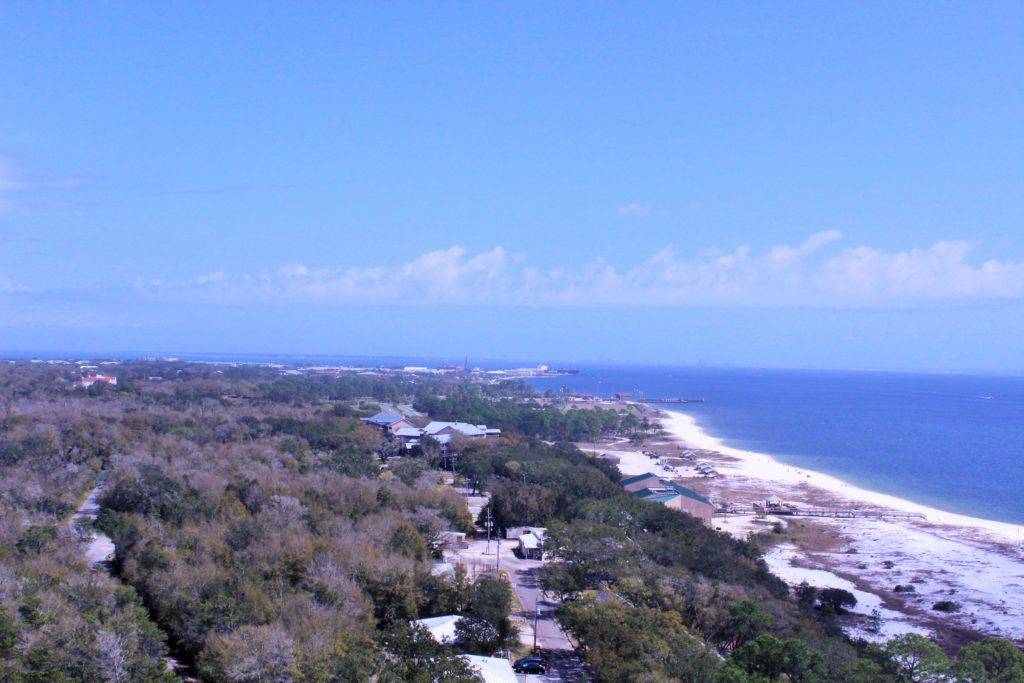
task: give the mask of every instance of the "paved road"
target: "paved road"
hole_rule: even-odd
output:
[[[539,560],[525,560],[517,557],[512,553],[513,542],[492,540],[488,554],[486,540],[469,540],[469,548],[461,551],[461,559],[471,574],[498,567],[507,574],[523,608],[519,615],[528,625],[529,633],[525,634],[529,639],[523,642],[532,646],[534,623],[537,631],[536,645],[540,649],[555,651],[573,651],[573,646],[554,618],[557,603],[545,597],[539,586],[539,571],[544,563]],[[500,559],[495,555],[500,551]]]
[[[558,604],[544,595],[539,586],[539,571],[545,562],[537,560],[526,560],[516,557],[512,551],[514,544],[507,540],[499,542],[492,539],[488,553],[486,540],[469,540],[469,549],[463,549],[458,559],[466,568],[470,576],[498,567],[507,574],[522,606],[522,610],[517,614],[527,625],[521,634],[523,644],[533,647],[534,629],[536,625],[536,648],[546,656],[553,666],[552,672],[545,676],[518,675],[519,681],[573,681],[588,680],[584,666],[575,652],[572,644],[553,616]]]
[[[517,674],[517,678],[521,683],[566,681],[573,683],[592,680],[582,662],[574,652],[558,650],[538,650],[539,654],[543,655],[548,662],[552,666],[552,670],[546,675],[535,675]]]

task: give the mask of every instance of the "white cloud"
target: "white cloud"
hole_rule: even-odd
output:
[[[9,158],[0,156],[0,194],[9,195],[36,190],[55,190],[75,188],[82,184],[82,179],[74,177],[49,177],[28,175]],[[9,197],[0,196],[0,211],[7,211],[18,207],[18,203]]]
[[[209,301],[312,302],[330,304],[454,304],[571,306],[588,305],[709,306],[815,306],[824,307],[905,306],[947,301],[1024,298],[1024,261],[971,262],[971,245],[963,242],[939,242],[929,247],[893,253],[867,247],[839,248],[840,232],[824,230],[795,245],[778,245],[759,253],[743,245],[725,253],[714,249],[688,255],[668,246],[633,267],[621,268],[599,259],[583,267],[538,268],[498,247],[475,255],[460,246],[429,252],[401,265],[315,269],[299,264],[260,274],[231,275],[220,270],[179,284],[153,282],[137,285],[144,294]]]
[[[650,206],[637,203],[630,203],[618,207],[617,212],[620,217],[635,219],[645,218],[650,215],[651,208]]]

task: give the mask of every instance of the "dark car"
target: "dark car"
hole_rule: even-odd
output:
[[[538,656],[529,656],[518,660],[514,663],[513,668],[516,673],[533,674],[543,674],[547,673],[548,668],[546,663],[542,657]]]

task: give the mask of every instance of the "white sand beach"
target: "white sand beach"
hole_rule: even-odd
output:
[[[1002,636],[1024,643],[1024,526],[964,516],[922,505],[901,498],[856,487],[833,476],[785,464],[766,454],[732,448],[702,430],[692,415],[663,411],[659,417],[669,441],[652,442],[649,447],[664,456],[654,460],[624,443],[609,444],[602,452],[616,459],[623,475],[649,471],[677,480],[722,503],[749,504],[774,496],[802,507],[823,507],[922,514],[926,519],[884,518],[821,518],[774,516],[759,520],[748,514],[714,518],[714,526],[740,537],[770,528],[773,522],[799,526],[801,543],[785,543],[770,550],[765,558],[774,572],[793,586],[804,579],[823,587],[838,587],[850,590],[858,597],[858,607],[846,627],[851,635],[879,642],[903,632],[933,633],[960,642],[971,633]],[[696,451],[698,459],[712,462],[722,476],[710,480],[696,478],[689,467],[664,462],[682,447]],[[931,608],[943,599],[960,603],[959,611],[947,614]],[[876,610],[881,622],[869,630],[867,615]]]
[[[811,470],[786,465],[766,454],[732,448],[725,445],[718,439],[704,432],[692,416],[677,412],[663,411],[662,424],[665,430],[691,447],[715,452],[735,458],[739,464],[723,465],[726,469],[736,470],[747,476],[780,484],[797,485],[804,484],[828,491],[848,500],[904,512],[924,514],[930,523],[956,526],[987,532],[993,535],[993,540],[1002,540],[1024,544],[1024,526],[972,517],[944,511],[886,494],[859,488],[832,476]]]

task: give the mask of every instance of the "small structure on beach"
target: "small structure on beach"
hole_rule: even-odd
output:
[[[705,462],[701,462],[696,465],[695,468],[700,475],[704,477],[715,477],[719,474],[713,465]]]

